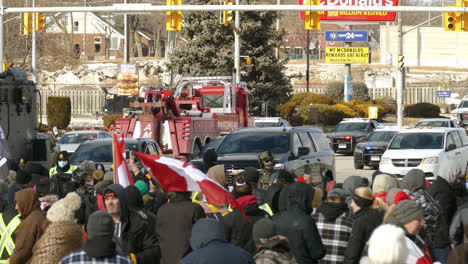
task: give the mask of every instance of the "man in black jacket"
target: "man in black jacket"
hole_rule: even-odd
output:
[[[326,251],[318,231],[314,220],[310,215],[312,211],[313,190],[310,185],[300,182],[290,184],[286,186],[287,203],[287,209],[279,213],[274,215],[273,220],[276,225],[278,234],[284,236],[289,240],[292,253],[299,264],[311,264],[316,263],[326,255]]]
[[[152,263],[157,263],[160,257],[159,248],[156,236],[153,230],[149,225],[147,220],[143,219],[138,213],[130,209],[129,210],[127,195],[124,188],[118,184],[112,184],[104,190],[103,194],[105,207],[107,211],[113,218],[115,227],[114,236],[117,252],[123,255],[129,256],[139,264]]]

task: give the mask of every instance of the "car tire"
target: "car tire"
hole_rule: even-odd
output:
[[[364,165],[363,164],[356,161],[354,161],[354,168],[357,169],[363,169]]]

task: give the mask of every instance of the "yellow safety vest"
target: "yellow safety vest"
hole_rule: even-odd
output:
[[[196,192],[192,194],[192,202],[199,204],[202,207],[206,214],[212,214],[219,213],[223,216],[231,212],[230,205],[229,207],[223,206],[225,205],[217,206],[211,205],[204,201],[203,200],[203,196],[201,192]]]
[[[51,177],[56,174],[57,174],[57,166],[53,167],[49,170],[49,176]],[[73,171],[77,169],[77,166],[71,165],[70,166],[69,170],[64,173],[67,174],[72,174],[73,172]]]
[[[0,214],[0,234],[1,238],[0,243],[0,257],[2,256],[5,249],[7,250],[9,256],[11,256],[12,255],[15,248],[15,244],[12,238],[12,234],[14,233],[21,222],[20,216],[19,214],[14,217],[7,226],[5,224],[3,218],[3,214]],[[6,263],[6,260],[0,260],[0,263]]]
[[[275,215],[274,214],[271,208],[268,203],[265,203],[261,205],[258,207],[267,213],[271,216]]]

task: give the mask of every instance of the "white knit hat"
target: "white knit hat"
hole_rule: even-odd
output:
[[[52,222],[60,222],[64,221],[66,222],[70,222],[74,221],[75,211],[79,209],[81,205],[81,199],[79,195],[73,192],[66,194],[66,197],[53,204],[51,208],[47,211],[47,219]]]
[[[372,264],[398,264],[406,262],[406,258],[408,254],[408,250],[406,246],[405,233],[403,229],[394,225],[388,224],[384,224],[375,229],[372,235],[369,240],[368,256]]]

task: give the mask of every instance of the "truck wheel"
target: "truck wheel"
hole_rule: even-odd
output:
[[[354,168],[357,169],[363,169],[364,165],[356,161],[354,161]]]

